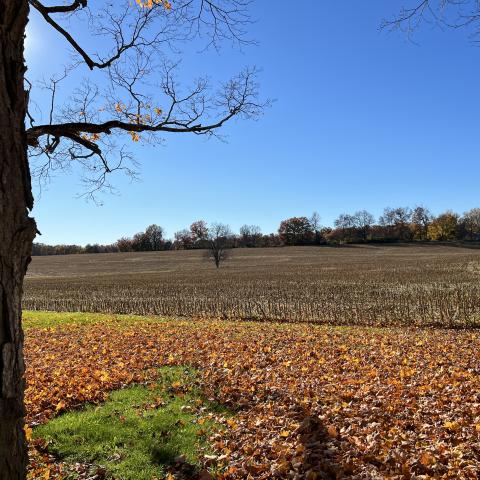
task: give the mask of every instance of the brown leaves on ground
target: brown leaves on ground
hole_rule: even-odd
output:
[[[26,399],[29,423],[34,424],[88,401],[102,401],[107,391],[135,381],[143,381],[155,374],[153,368],[170,364],[192,365],[199,370],[203,390],[206,395],[236,410],[236,415],[225,420],[226,432],[211,439],[218,453],[216,461],[224,473],[221,478],[295,478],[300,479],[347,478],[479,478],[480,464],[480,333],[454,331],[352,328],[335,328],[320,326],[214,322],[170,321],[166,322],[140,321],[134,325],[105,320],[92,325],[68,325],[51,329],[31,329],[27,331],[26,352],[28,366]]]

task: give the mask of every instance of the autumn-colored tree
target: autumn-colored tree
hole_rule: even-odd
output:
[[[133,251],[132,240],[131,238],[125,237],[121,237],[116,243],[119,252],[129,252]]]
[[[346,237],[345,236],[345,232],[343,229],[339,228],[335,228],[333,229],[329,229],[329,231],[325,233],[325,237],[328,244],[332,245],[341,244],[341,243],[345,242]]]
[[[263,104],[257,100],[255,70],[247,69],[218,88],[218,95],[210,94],[208,78],[198,79],[190,91],[181,90],[175,73],[176,57],[168,61],[169,54],[175,55],[177,43],[190,40],[198,34],[216,47],[224,38],[246,44],[244,32],[248,19],[246,8],[249,2],[242,0],[177,0],[172,4],[165,0],[138,0],[135,4],[128,0],[90,2],[86,0],[55,1],[25,0],[0,0],[0,152],[2,175],[0,194],[0,379],[0,479],[5,480],[25,479],[27,458],[23,428],[23,337],[21,327],[21,301],[23,282],[37,226],[28,213],[34,208],[27,148],[30,148],[34,173],[47,176],[52,169],[65,168],[73,164],[82,166],[89,196],[108,185],[108,174],[118,170],[134,175],[135,164],[125,141],[156,141],[158,134],[185,133],[208,135],[234,117],[253,118],[261,113]],[[28,101],[35,98],[35,86],[26,79],[23,53],[25,33],[30,7],[65,41],[75,55],[73,63],[47,83],[51,95],[50,110],[44,113],[47,123],[36,121],[33,110],[28,110]],[[95,79],[104,74],[106,81],[95,83],[89,79],[80,84],[59,109],[56,97],[58,84],[80,64],[95,72]],[[96,38],[97,52],[87,51],[85,37],[90,34]],[[84,34],[76,37],[66,22],[74,23],[76,31]],[[53,51],[46,50],[46,55],[56,55]],[[159,86],[151,89],[152,82]]]
[[[147,251],[149,247],[149,243],[147,238],[145,234],[145,232],[139,232],[135,234],[134,235],[131,241],[132,245],[132,250],[138,252]]]
[[[190,230],[186,229],[184,229],[174,233],[174,248],[178,250],[187,249],[192,248],[193,244],[193,239]]]
[[[197,248],[202,248],[206,246],[206,241],[208,237],[208,227],[207,223],[203,220],[199,220],[194,222],[190,225],[190,230],[192,242],[194,243]]]
[[[281,222],[278,231],[280,237],[285,245],[292,245],[307,244],[313,241],[314,235],[312,227],[308,218],[306,217],[292,217]]]
[[[433,217],[430,211],[426,207],[418,206],[413,209],[411,217],[411,229],[414,239],[423,240],[428,240],[428,228]]]
[[[439,241],[444,241],[455,240],[457,235],[458,222],[459,218],[458,214],[449,211],[440,215],[433,220],[428,227],[428,238],[432,240]]]
[[[392,208],[388,207],[384,209],[383,215],[379,219],[380,225],[384,227],[389,238],[396,240],[407,241],[411,240],[412,236],[410,228],[411,215],[412,215],[411,209],[407,207],[402,207]]]

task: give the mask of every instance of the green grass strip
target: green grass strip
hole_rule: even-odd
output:
[[[223,427],[209,416],[209,412],[227,414],[220,406],[204,400],[194,384],[195,371],[180,367],[165,367],[160,370],[158,381],[148,386],[137,385],[111,393],[107,401],[99,406],[89,405],[81,410],[66,413],[35,429],[34,436],[48,441],[48,450],[67,464],[79,463],[105,467],[108,478],[113,477],[120,480],[149,480],[165,477],[168,467],[181,457],[184,468],[191,468],[192,474],[205,454],[211,454],[208,437]],[[73,472],[68,478],[76,478]]]
[[[50,328],[61,327],[67,325],[88,325],[98,323],[112,323],[121,324],[127,326],[140,322],[158,322],[165,321],[164,317],[154,316],[149,316],[112,314],[98,313],[70,312],[34,311],[24,311],[22,313],[22,323],[25,330],[32,328]]]

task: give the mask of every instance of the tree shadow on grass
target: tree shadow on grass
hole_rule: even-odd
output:
[[[313,480],[318,480],[322,479],[329,480],[349,478],[350,469],[345,466],[338,463],[335,458],[336,451],[336,431],[329,431],[318,417],[313,415],[307,415],[303,419],[297,432],[299,435],[299,441],[304,446],[303,461],[300,470],[301,478],[305,478]]]
[[[164,445],[158,445],[152,448],[151,457],[152,463],[164,468],[168,472],[174,475],[175,480],[194,480],[199,479],[206,480],[211,478],[213,480],[214,477],[209,474],[205,469],[200,469],[199,466],[188,462],[184,455],[181,454],[176,450]]]
[[[173,465],[179,455],[178,451],[171,448],[167,445],[158,445],[153,447],[151,452],[152,462],[156,464],[161,466],[166,465]]]
[[[176,479],[194,479],[199,477],[200,471],[197,466],[187,461],[183,455],[179,455],[179,452],[167,446],[158,445],[152,448],[151,457],[152,463],[162,467],[174,475]]]

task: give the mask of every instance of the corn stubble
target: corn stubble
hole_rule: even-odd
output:
[[[294,247],[262,249],[237,249],[232,252],[231,259],[218,270],[204,259],[201,251],[77,255],[50,257],[35,257],[26,282],[23,307],[30,310],[73,311],[236,319],[268,320],[359,325],[410,325],[456,327],[480,326],[480,250],[436,245],[400,246]]]

